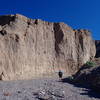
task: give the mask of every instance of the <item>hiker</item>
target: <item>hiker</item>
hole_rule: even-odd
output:
[[[2,72],[0,75],[0,81],[3,80],[4,73]]]
[[[63,76],[63,72],[60,70],[59,69],[58,75],[61,80]]]

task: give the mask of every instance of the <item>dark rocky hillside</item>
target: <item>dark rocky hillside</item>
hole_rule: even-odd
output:
[[[96,58],[100,57],[100,40],[95,40],[96,50]]]

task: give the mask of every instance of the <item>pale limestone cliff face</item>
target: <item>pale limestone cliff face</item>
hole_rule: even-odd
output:
[[[9,80],[26,79],[30,79],[34,77],[39,77],[44,74],[48,75],[51,73],[57,72],[60,69],[64,70],[64,72],[68,75],[74,73],[79,69],[80,65],[84,64],[87,61],[94,57],[95,55],[96,50],[95,49],[95,45],[92,39],[89,31],[85,30],[74,30],[67,25],[63,23],[51,23],[40,20],[34,20],[27,18],[24,16],[17,14],[16,15],[12,15],[2,16],[0,18],[0,71],[3,80]]]

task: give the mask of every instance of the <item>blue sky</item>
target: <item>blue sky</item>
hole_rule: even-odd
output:
[[[47,21],[56,22],[64,22],[69,25],[73,28],[76,29],[80,29],[80,28],[84,29],[88,29],[93,32],[92,33],[93,38],[97,40],[100,40],[100,0],[1,0],[0,3],[0,15],[8,14],[12,14],[19,13],[31,18],[35,19],[37,18],[42,19]]]

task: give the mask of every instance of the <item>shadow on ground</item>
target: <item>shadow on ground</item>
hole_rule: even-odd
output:
[[[63,78],[62,81],[63,83],[67,83],[71,84],[76,87],[79,88],[84,88],[86,89],[82,91],[84,91],[84,93],[80,93],[80,95],[88,95],[89,97],[100,98],[100,92],[94,91],[93,88],[92,90],[90,86],[87,86],[85,83],[84,85],[76,83],[72,80],[71,80],[68,78]]]

